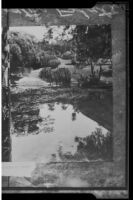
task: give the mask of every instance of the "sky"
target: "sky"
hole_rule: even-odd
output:
[[[27,26],[22,26],[24,27],[20,26],[22,27],[10,27],[11,32],[12,31],[16,31],[28,33],[33,35],[39,40],[43,39],[43,36],[46,31],[46,28],[42,26],[32,26],[34,27],[30,26],[31,27]]]
[[[10,27],[10,31],[16,31],[28,33],[35,36],[38,40],[42,40],[44,35],[47,31],[47,28],[44,26],[23,26],[19,27]],[[52,38],[51,42],[55,42],[56,41],[56,37],[60,35],[61,34],[63,30],[63,26],[57,27],[58,26],[53,26],[54,33],[53,36],[53,40]],[[72,37],[68,32],[67,30],[65,37],[63,38],[68,39]],[[74,27],[76,26],[72,26],[70,27]]]

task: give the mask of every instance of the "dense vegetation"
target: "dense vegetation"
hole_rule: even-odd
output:
[[[51,68],[44,68],[40,73],[40,78],[41,78],[48,81],[48,82],[52,83],[64,85],[67,86],[65,85],[69,86],[71,81],[71,75],[70,71],[66,68],[62,68],[51,70]]]
[[[51,52],[48,52],[41,49],[38,43],[35,38],[31,35],[23,33],[16,32],[12,32],[11,31],[9,40],[10,46],[10,55],[11,71],[13,72],[20,68],[31,68],[35,69],[45,67],[50,67],[54,68],[58,66],[60,63],[60,62],[55,55],[51,55]]]
[[[95,131],[90,135],[84,138],[76,137],[75,140],[78,144],[77,149],[78,154],[84,156],[88,159],[91,159],[89,160],[96,158],[94,159],[98,159],[100,158],[106,160],[111,160],[113,155],[112,156],[112,152],[113,154],[112,149],[113,142],[112,137],[112,133],[108,132],[106,136],[104,136],[100,128],[96,128],[98,129]]]
[[[87,66],[90,68],[91,74],[88,75],[80,73],[77,79],[79,86],[88,88],[94,86],[104,87],[105,84],[101,81],[101,76],[112,77],[111,50],[111,29],[110,25],[94,25],[92,26],[79,25],[75,26],[63,26],[62,31],[57,37],[55,42],[49,42],[54,39],[54,31],[55,27],[51,27],[47,28],[47,34],[46,32],[42,41],[38,41],[34,36],[24,33],[14,32],[10,32],[10,36],[9,40],[10,46],[11,71],[13,72],[21,68],[30,68],[35,69],[42,68],[46,69],[47,68],[56,69],[61,63],[59,58],[66,60],[71,60],[71,64],[75,66],[78,70],[79,66],[81,69]],[[57,79],[53,78],[53,82],[70,82],[70,73],[67,72],[67,76],[63,74],[62,77],[65,81],[59,81],[60,78]],[[42,70],[40,77],[49,81],[47,75],[46,70]],[[107,62],[111,62],[108,70],[103,70],[102,66],[106,64]],[[98,66],[97,70],[94,66]],[[66,73],[67,70],[64,70],[64,72]]]
[[[72,154],[68,152],[69,153],[63,153],[63,151],[62,147],[59,147],[58,152],[59,152],[59,156],[64,160],[66,159],[73,160],[71,159],[79,160],[83,159],[92,160],[100,159],[107,160],[111,160],[113,156],[112,145],[113,145],[113,141],[112,134],[111,132],[107,132],[106,136],[104,136],[101,129],[99,128],[97,128],[92,134],[87,136],[83,138],[84,137],[75,137],[75,141],[77,144],[77,150],[75,154],[73,156]]]
[[[34,37],[28,34],[25,34],[17,32],[12,32],[11,31],[9,40],[10,48],[10,59],[11,71],[15,71],[16,69],[20,67],[24,67],[28,68],[33,67],[33,69],[36,65],[38,60],[37,59],[36,52],[37,54],[37,45]]]

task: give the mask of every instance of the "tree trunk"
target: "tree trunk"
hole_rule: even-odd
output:
[[[94,66],[92,60],[91,63],[91,75],[94,76]]]
[[[102,73],[102,65],[100,64],[99,76],[99,80],[100,80]]]

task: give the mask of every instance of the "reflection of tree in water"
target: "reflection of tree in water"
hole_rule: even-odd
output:
[[[63,146],[60,145],[58,148],[58,150],[57,150],[59,158],[63,161],[70,160],[71,160],[75,159],[74,155],[69,151],[64,153],[63,150]]]
[[[76,119],[76,112],[73,112],[72,115],[72,121],[75,121]]]
[[[98,159],[100,158],[104,160],[111,160],[113,155],[112,154],[113,149],[112,136],[111,132],[107,132],[107,133],[105,136],[102,132],[101,128],[96,128],[96,130],[90,135],[84,138],[78,137],[75,138],[75,142],[79,143],[78,144],[77,148],[77,152],[78,154],[83,156],[83,155],[88,159]]]
[[[55,103],[49,103],[47,104],[50,111],[54,111],[55,109]]]
[[[78,106],[79,105],[75,105],[73,106],[74,112],[79,113],[80,112]]]
[[[48,117],[43,118],[43,121],[38,124],[39,126],[39,132],[46,133],[50,133],[54,132],[55,128],[54,130],[54,123],[55,119],[53,117],[52,119],[50,115],[46,116]]]
[[[75,114],[79,113],[79,110],[77,102],[74,102],[73,107],[74,112],[72,114],[72,121],[75,121],[76,120],[76,116],[78,116]]]
[[[63,103],[62,102],[61,107],[64,111],[65,110],[68,108],[68,105]]]
[[[101,128],[96,128],[96,130],[86,137],[82,138],[83,137],[75,137],[75,141],[77,144],[77,152],[73,154],[72,152],[64,152],[63,150],[63,146],[59,146],[58,151],[58,156],[59,156],[61,160],[78,160],[76,161],[85,160],[95,160],[99,159],[106,160],[112,160],[113,156],[112,135],[110,132],[107,132],[106,135],[103,134]]]
[[[14,127],[14,131],[17,135],[18,136],[25,135],[29,135],[27,134],[34,133],[32,134],[38,133],[39,128],[38,126],[38,122],[41,122],[42,120],[39,115],[39,109],[37,108],[33,110],[32,108],[29,108],[25,105],[24,107],[19,110],[18,110],[14,112],[12,112],[12,116]]]

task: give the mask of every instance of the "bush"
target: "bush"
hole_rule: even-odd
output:
[[[71,52],[72,51],[68,51],[66,52],[62,55],[63,60],[64,59],[72,59],[73,57],[73,56]]]
[[[9,36],[10,54],[10,64],[12,73],[14,70],[15,72],[18,67],[19,66],[28,68],[32,68],[36,67],[36,63],[37,59],[36,60],[37,52],[37,43],[36,41],[31,35],[23,33],[15,32],[9,32]]]
[[[58,77],[59,84],[60,83],[64,85],[70,85],[71,81],[71,74],[69,70],[70,69],[64,68],[59,68],[56,73],[56,77]]]
[[[103,76],[107,77],[111,77],[112,75],[112,69],[107,69],[109,70],[104,70],[102,73]]]
[[[51,68],[45,68],[41,70],[39,76],[40,78],[47,81],[51,83],[52,81],[52,73]]]
[[[98,73],[93,72],[93,74],[89,75],[84,76],[86,75],[80,75],[80,78],[78,80],[78,85],[84,88],[86,88],[94,86],[101,86],[101,84],[100,77]]]
[[[101,88],[112,88],[112,83],[107,83],[101,80],[97,77],[85,76],[81,76],[78,80],[78,86],[84,88],[96,88],[94,87]]]
[[[54,60],[49,60],[48,65],[48,67],[55,68],[57,68],[60,63],[61,62],[57,59],[52,59]]]
[[[40,67],[46,67],[47,66],[50,59],[50,55],[47,54],[43,51],[39,51],[38,56],[37,54],[38,60]]]
[[[39,75],[40,78],[47,81],[51,83],[54,83],[55,81],[56,85],[59,84],[66,85],[70,85],[71,81],[71,75],[70,71],[66,68],[62,68],[51,70],[51,68],[46,68],[42,69]]]
[[[50,67],[54,68],[58,66],[60,63],[60,62],[55,55],[53,55],[47,54],[49,53],[41,50],[37,55],[38,61],[38,66],[43,68]]]

